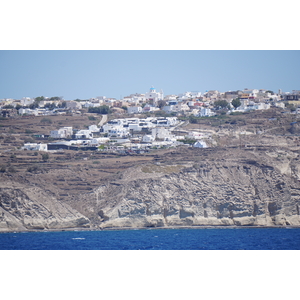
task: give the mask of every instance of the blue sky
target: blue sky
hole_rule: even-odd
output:
[[[163,89],[165,95],[170,94],[176,94],[188,91],[204,91],[214,89],[224,92],[224,91],[250,88],[290,91],[294,89],[300,89],[299,75],[300,63],[300,51],[270,50],[238,50],[234,51],[226,50],[123,50],[35,50],[1,50],[0,55],[0,99],[5,98],[19,99],[23,97],[52,96],[64,96],[65,100],[80,99],[86,99],[98,96],[104,96],[119,99],[132,93],[146,93],[152,85],[158,90]]]

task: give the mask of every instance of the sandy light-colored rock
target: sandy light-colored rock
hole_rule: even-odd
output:
[[[146,227],[199,226],[289,226],[300,226],[299,212],[300,200],[300,188],[298,180],[288,175],[292,170],[288,172],[279,168],[252,160],[235,162],[231,161],[213,162],[182,166],[180,172],[167,174],[162,172],[158,178],[156,171],[155,176],[139,179],[133,179],[128,181],[120,180],[117,184],[108,184],[100,202],[108,202],[108,198],[112,194],[115,200],[115,205],[102,207],[103,214],[107,219],[100,223],[100,228],[115,227]],[[141,170],[136,170],[137,175]]]
[[[193,226],[300,226],[300,179],[299,157],[297,151],[293,151],[275,148],[255,149],[228,149],[224,148],[208,149],[187,149],[166,154],[160,161],[150,161],[131,166],[110,177],[100,180],[96,188],[78,193],[66,201],[58,200],[53,190],[54,182],[46,186],[22,183],[7,179],[0,183],[0,231],[31,230],[54,230],[84,228],[96,229],[158,227],[167,228]],[[44,182],[49,174],[42,174]]]
[[[78,212],[67,205],[59,202],[45,191],[37,187],[28,187],[20,185],[8,188],[0,184],[0,231],[19,231],[30,230],[53,229],[65,229],[83,227],[89,227],[89,220]]]

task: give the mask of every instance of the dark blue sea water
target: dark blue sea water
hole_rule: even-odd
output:
[[[198,229],[151,229],[129,230],[84,231],[41,232],[5,233],[0,233],[0,249],[3,250],[300,250],[300,228],[204,228]]]

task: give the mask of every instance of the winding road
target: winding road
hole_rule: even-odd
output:
[[[105,114],[106,115],[102,115],[102,119],[101,120],[98,124],[99,127],[103,126],[107,121],[107,115]]]

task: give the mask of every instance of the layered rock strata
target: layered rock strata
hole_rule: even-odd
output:
[[[103,228],[116,227],[159,227],[215,225],[256,226],[284,226],[288,225],[299,226],[300,222],[299,210],[300,204],[300,188],[298,180],[280,172],[270,165],[260,164],[250,160],[236,163],[200,163],[189,166],[182,166],[181,170],[177,173],[164,174],[154,173],[152,177],[147,174],[149,178],[134,179],[130,181],[117,181],[100,187],[93,195],[97,200],[98,214],[101,219],[99,226]],[[141,170],[136,169],[136,178],[143,176]]]
[[[20,185],[15,186],[5,187],[2,184],[0,188],[0,232],[11,231],[16,231],[37,230],[48,229],[52,230],[57,229],[69,229],[81,227],[89,227],[89,219],[67,205],[60,202],[53,196],[42,189],[37,187],[28,187]]]
[[[108,178],[99,179],[98,187],[90,191],[81,191],[66,200],[58,200],[57,195],[64,191],[53,192],[57,186],[53,180],[46,186],[41,185],[56,171],[40,174],[43,179],[40,184],[17,180],[17,177],[0,183],[0,231],[31,230],[48,229],[46,230],[85,228],[95,229],[153,227],[206,226],[300,226],[300,179],[299,156],[297,150],[291,150],[272,148],[256,149],[187,149],[183,152],[170,153],[162,157],[154,157],[154,160],[123,169]]]

